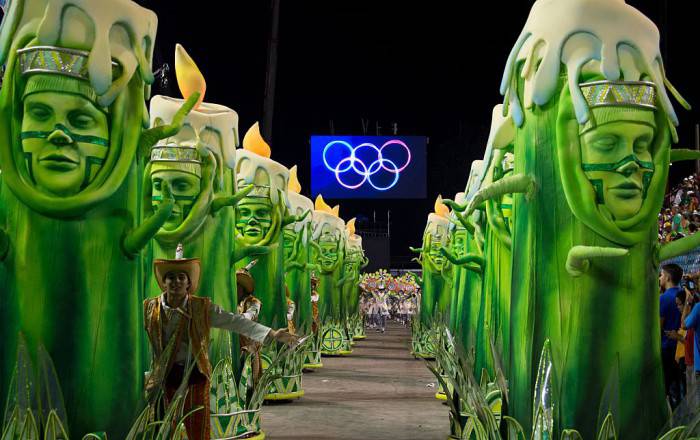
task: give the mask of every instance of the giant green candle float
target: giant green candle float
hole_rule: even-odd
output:
[[[55,0],[40,2],[14,1],[3,21],[0,36],[0,60],[6,67],[0,99],[0,167],[3,173],[0,194],[0,234],[3,244],[0,283],[3,287],[0,299],[0,338],[3,342],[0,366],[1,395],[7,396],[18,332],[22,331],[32,352],[41,343],[53,359],[63,389],[70,429],[76,436],[92,430],[105,430],[112,436],[123,439],[142,395],[142,377],[147,364],[142,321],[143,275],[139,252],[167,219],[174,205],[168,192],[161,209],[145,221],[141,213],[141,178],[145,155],[158,140],[176,133],[188,108],[181,110],[169,125],[144,131],[147,118],[144,101],[153,78],[150,69],[157,19],[153,13],[128,0]],[[197,96],[185,106],[192,107]]]
[[[475,374],[480,375],[484,367],[493,378],[495,373],[493,361],[497,357],[501,359],[507,357],[510,337],[509,327],[511,275],[511,235],[509,222],[512,210],[512,197],[510,191],[493,199],[488,196],[499,184],[495,183],[512,173],[512,146],[514,134],[512,119],[503,115],[503,105],[496,105],[493,110],[491,129],[484,159],[480,167],[480,172],[473,183],[469,197],[464,198],[473,206],[480,205],[483,220],[483,259],[479,258],[479,253],[473,254],[474,260],[466,257],[464,261],[482,266],[482,296],[479,305],[475,338]],[[454,211],[463,212],[467,204],[445,201]],[[497,353],[492,353],[491,347],[496,347]],[[454,213],[458,218],[465,219],[460,215]]]
[[[578,428],[586,439],[593,437],[599,413],[612,412],[617,428],[628,438],[643,438],[659,430],[664,421],[664,396],[660,365],[658,291],[655,278],[659,260],[694,247],[700,238],[693,237],[658,250],[655,221],[662,204],[671,154],[670,143],[676,119],[665,85],[675,94],[665,77],[659,49],[659,32],[647,18],[622,1],[578,0],[537,1],[508,61],[501,89],[516,126],[513,174],[493,183],[483,199],[495,199],[514,192],[512,232],[511,338],[509,363],[510,405],[513,415],[523,422],[537,417],[536,426],[553,434],[565,428]],[[549,338],[552,355],[546,366],[548,397],[532,402],[538,354]]]
[[[315,261],[319,267],[318,275],[319,317],[322,324],[321,335],[321,352],[325,355],[346,355],[352,352],[346,329],[346,324],[340,308],[341,288],[339,284],[342,274],[343,264],[345,256],[345,223],[338,215],[338,207],[332,208],[326,204],[320,194],[315,201],[315,209],[313,213],[313,226],[312,245],[315,250]]]
[[[249,191],[251,186],[234,195],[235,187],[233,172],[236,146],[238,142],[238,115],[233,110],[221,105],[199,102],[185,119],[183,129],[177,134],[162,141],[151,150],[151,160],[145,171],[144,198],[148,211],[157,211],[163,200],[162,194],[165,187],[169,188],[175,200],[175,206],[170,216],[152,241],[150,258],[173,258],[178,244],[182,244],[188,255],[200,257],[202,266],[199,294],[207,296],[226,310],[235,310],[237,305],[234,263],[251,252],[262,252],[259,246],[234,246],[234,211],[231,207]],[[213,347],[210,358],[215,368],[213,390],[215,394],[221,378],[232,377],[233,380],[222,384],[230,390],[238,390],[238,395],[223,402],[218,398],[212,408],[212,429],[216,436],[236,435],[260,432],[259,407],[246,400],[246,384],[257,386],[245,376],[246,359],[241,359],[237,335],[212,330]],[[177,45],[175,55],[176,76],[183,96],[187,97],[198,91],[202,101],[206,87],[204,77],[182,46]],[[172,120],[183,103],[182,99],[154,96],[150,104],[151,125],[159,126]],[[161,293],[152,271],[146,271],[146,293],[152,297]],[[216,416],[223,413],[227,416]]]
[[[446,319],[450,304],[451,272],[452,266],[441,251],[440,249],[449,245],[449,209],[442,202],[442,197],[438,196],[436,200],[433,213],[429,214],[423,238],[423,244],[421,249],[410,249],[420,254],[419,259],[422,265],[423,276],[419,281],[422,287],[421,303],[419,320],[415,323],[412,344],[412,351],[414,356],[424,358],[434,358],[434,348],[431,341],[433,322],[436,318],[441,320]]]
[[[300,218],[287,215],[287,190],[289,179],[289,170],[281,164],[270,159],[271,149],[262,137],[257,122],[248,130],[243,140],[243,148],[236,151],[236,179],[239,187],[253,184],[253,189],[238,204],[236,210],[236,246],[269,246],[269,252],[264,255],[243,258],[237,265],[248,264],[253,257],[259,261],[250,272],[256,282],[255,295],[262,302],[259,319],[261,323],[274,328],[287,327],[287,305],[285,283],[285,258],[282,229]],[[301,385],[301,362],[285,362],[280,380],[276,380],[272,390],[264,397],[269,400],[298,398],[304,394]],[[272,353],[263,353],[263,368],[269,363]],[[275,345],[268,345],[266,350],[276,350]]]
[[[355,233],[355,217],[347,222],[346,227],[346,252],[343,271],[343,278],[341,279],[342,291],[342,299],[341,306],[343,305],[341,312],[346,318],[347,325],[350,338],[354,340],[365,339],[364,324],[359,309],[360,290],[359,286],[360,276],[360,272],[368,263],[362,247],[362,237]]]
[[[229,208],[245,195],[249,188],[234,196],[233,169],[235,165],[235,151],[238,140],[238,116],[233,110],[217,104],[199,103],[187,117],[182,130],[176,135],[165,140],[152,149],[150,162],[145,173],[146,182],[144,194],[150,208],[156,212],[162,201],[163,187],[168,186],[175,200],[175,208],[153,241],[152,258],[172,258],[179,243],[183,244],[188,254],[202,258],[201,294],[211,296],[214,302],[229,310],[236,309],[235,279],[232,275],[234,260],[242,255],[244,249],[238,249],[238,255],[230,251],[234,246],[234,210]],[[181,45],[176,48],[176,74],[184,97],[197,90],[202,101],[206,85],[202,74]],[[151,101],[151,120],[154,127],[170,121],[182,105],[183,100],[156,95]],[[159,294],[160,290],[150,271],[146,288],[151,296]]]
[[[290,175],[288,189],[289,210],[291,214],[303,219],[296,223],[286,226],[283,231],[284,237],[285,263],[285,282],[296,305],[295,324],[299,334],[311,334],[313,320],[311,298],[311,272],[316,268],[311,262],[311,245],[312,223],[310,214],[314,209],[314,203],[308,198],[301,195],[301,185],[298,180],[297,171],[297,166],[290,167]],[[313,369],[322,367],[320,350],[315,350],[316,344],[309,344],[308,349],[304,355],[303,367]]]
[[[301,188],[297,174],[297,165],[290,168],[290,175],[288,191],[289,210],[291,214],[303,219],[298,222],[288,225],[283,229],[284,239],[285,263],[285,282],[291,293],[291,298],[296,303],[295,324],[299,334],[307,334],[311,332],[312,316],[310,279],[312,267],[310,263],[311,216],[309,215],[314,209],[313,201],[300,194]]]

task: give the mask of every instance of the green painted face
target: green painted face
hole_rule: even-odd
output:
[[[654,169],[650,150],[655,134],[654,128],[646,124],[627,121],[616,121],[599,126],[584,133],[581,137],[582,158],[583,170],[595,188],[597,196],[597,202],[604,205],[616,220],[629,219],[639,212],[646,196],[646,188],[653,175]]]
[[[164,170],[153,173],[151,177],[152,188],[152,205],[155,210],[162,202],[162,190],[165,184],[169,185],[174,199],[175,203],[172,213],[165,223],[162,228],[167,231],[171,231],[177,229],[185,219],[201,190],[201,179],[195,175],[178,170]]]
[[[321,253],[319,257],[319,263],[323,271],[330,271],[334,270],[336,264],[337,264],[339,256],[339,242],[331,237],[329,236],[321,237],[319,244],[321,249]]]
[[[109,124],[107,115],[93,104],[90,100],[78,95],[53,92],[37,92],[26,97],[23,103],[23,111],[21,128],[22,148],[26,158],[30,176],[39,189],[60,196],[70,196],[79,192],[92,181],[101,168],[109,150]]]
[[[458,258],[464,257],[467,253],[467,245],[468,235],[467,231],[459,227],[455,232],[451,245],[452,249],[452,253]]]
[[[271,201],[267,198],[256,198],[246,197],[241,201],[237,207],[237,212],[236,227],[244,242],[248,244],[257,244],[266,236],[269,231],[272,224],[272,206]]]
[[[428,234],[429,245],[428,250],[428,257],[437,270],[440,271],[445,267],[446,259],[440,251],[441,248],[444,244],[441,236],[436,236],[432,234]]]

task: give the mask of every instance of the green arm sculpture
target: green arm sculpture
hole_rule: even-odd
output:
[[[483,257],[477,254],[468,254],[460,258],[456,256],[448,249],[444,247],[441,247],[440,251],[442,255],[446,257],[453,265],[464,267],[468,269],[476,272],[481,273],[484,266],[485,262]]]
[[[588,246],[573,246],[568,253],[566,263],[566,271],[573,277],[580,277],[590,269],[591,260],[603,258],[617,258],[629,255],[629,250],[621,248],[598,247]]]

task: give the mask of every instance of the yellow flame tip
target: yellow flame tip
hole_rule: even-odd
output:
[[[194,108],[197,109],[203,101],[206,91],[206,82],[203,75],[194,61],[182,45],[177,44],[175,51],[175,69],[177,82],[182,96],[186,99],[196,92],[200,92],[200,96]]]
[[[260,156],[270,158],[271,156],[271,149],[268,143],[265,141],[260,132],[259,123],[257,122],[251,126],[244,136],[242,144],[244,149],[252,152]]]

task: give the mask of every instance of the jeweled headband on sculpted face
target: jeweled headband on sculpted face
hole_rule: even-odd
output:
[[[38,73],[56,74],[66,76],[89,82],[89,70],[88,66],[90,53],[86,51],[60,47],[50,46],[35,46],[17,50],[20,72],[23,76]],[[111,62],[113,81],[122,76],[123,70],[120,64],[113,59]]]

